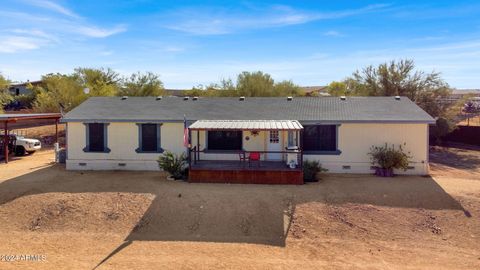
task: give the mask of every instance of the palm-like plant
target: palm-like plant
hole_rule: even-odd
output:
[[[183,179],[186,173],[186,167],[187,161],[186,156],[183,152],[181,155],[177,155],[169,151],[166,151],[159,157],[157,161],[159,165],[159,167],[170,174],[175,179]]]

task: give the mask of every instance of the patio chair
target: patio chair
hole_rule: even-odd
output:
[[[248,159],[249,163],[249,167],[250,167],[252,163],[256,162],[258,167],[260,167],[260,153],[258,152],[251,152],[249,155]]]

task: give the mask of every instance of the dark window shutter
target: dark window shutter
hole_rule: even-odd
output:
[[[303,141],[303,147],[305,151],[337,151],[337,125],[310,125],[308,126],[304,126]]]
[[[105,134],[104,133],[104,124],[100,123],[90,123],[89,126],[89,132],[88,137],[89,135],[89,151],[96,152],[102,152],[105,150],[104,139]]]
[[[142,151],[151,152],[157,151],[158,147],[157,125],[155,124],[142,124],[142,144],[141,149]]]

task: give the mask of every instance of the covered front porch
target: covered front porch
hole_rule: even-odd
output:
[[[198,120],[189,127],[189,182],[243,183],[270,184],[303,184],[303,176],[302,161],[303,156],[301,145],[301,133],[303,128],[299,122],[294,120]]]

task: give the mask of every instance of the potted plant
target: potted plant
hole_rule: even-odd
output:
[[[159,157],[157,161],[161,169],[169,173],[172,178],[176,180],[182,179],[186,179],[187,173],[187,166],[186,168],[187,160],[185,154],[177,155],[171,152],[167,151]]]
[[[393,143],[390,147],[386,142],[384,146],[372,146],[368,154],[371,159],[372,165],[376,166],[375,169],[375,175],[385,177],[393,177],[393,169],[400,169],[407,170],[408,168],[410,158],[409,153],[405,153],[401,144],[397,148]]]

